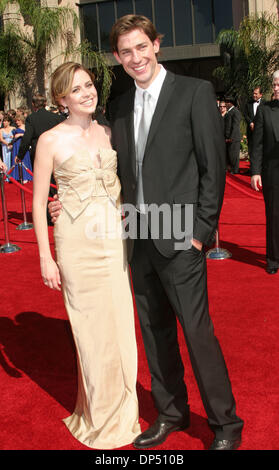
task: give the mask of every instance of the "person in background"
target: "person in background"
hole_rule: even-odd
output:
[[[12,125],[12,120],[10,116],[8,114],[4,114],[3,119],[3,127],[0,131],[0,141],[2,149],[2,159],[8,170],[11,168],[11,159],[12,147],[13,133],[12,133],[15,128]]]
[[[254,123],[257,111],[259,105],[263,103],[264,101],[262,98],[263,95],[261,87],[256,87],[253,91],[253,96],[252,100],[249,100],[245,107],[244,116],[245,122],[246,120],[247,129],[248,151],[249,157],[251,157],[252,145],[252,140],[254,128]]]
[[[235,105],[235,101],[233,97],[226,97],[225,99],[227,111],[224,117],[224,131],[226,146],[227,158],[227,162],[229,170],[231,174],[239,174],[239,168],[240,146],[241,140],[240,123],[242,117],[240,112]]]
[[[25,131],[20,144],[17,156],[15,156],[15,162],[22,161],[27,151],[30,150],[31,165],[33,169],[37,142],[40,135],[58,124],[64,120],[64,117],[46,110],[46,97],[37,93],[32,99],[32,103],[34,111],[25,119]],[[52,185],[49,190],[49,197],[52,197],[57,191]],[[53,225],[47,212],[48,224]],[[51,184],[56,185],[52,175]]]
[[[224,117],[227,111],[227,109],[225,101],[220,101],[219,106],[220,113],[222,117]]]
[[[268,274],[276,274],[279,267],[279,69],[273,73],[272,84],[274,98],[258,107],[253,134],[253,141],[251,159],[251,185],[254,190],[258,191],[262,189],[265,203],[266,223],[266,270]]]
[[[49,111],[45,110],[46,104],[46,97],[39,94],[35,94],[32,99],[32,103],[34,111],[29,115],[27,117],[25,121],[25,132],[20,144],[19,150],[17,156],[18,160],[23,160],[24,157],[27,151],[30,149],[30,154],[32,167],[34,167],[34,162],[36,147],[37,142],[40,135],[44,132],[50,129],[64,120],[63,117]]]
[[[21,140],[24,134],[25,130],[25,118],[23,113],[17,113],[15,117],[15,122],[17,127],[12,132],[13,136],[12,161],[12,167],[15,162],[15,159],[18,154],[18,150],[20,146]],[[31,162],[29,150],[28,150],[25,155],[22,161],[26,168],[32,171],[32,167]],[[24,184],[32,180],[32,176],[22,165],[22,176]],[[18,181],[20,180],[20,177],[18,165],[15,165],[15,167],[11,174],[12,177]]]
[[[11,125],[14,127],[16,127],[15,118],[16,114],[16,110],[12,109],[9,109],[7,112],[8,116],[9,115],[11,119]]]
[[[4,111],[2,110],[0,110],[0,129],[4,128],[3,127],[3,121]],[[2,145],[0,145],[0,159],[2,159]]]
[[[4,111],[2,110],[0,110],[0,129],[3,128],[3,123]]]

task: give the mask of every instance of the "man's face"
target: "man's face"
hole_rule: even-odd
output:
[[[135,29],[127,33],[119,36],[118,43],[118,52],[113,53],[116,59],[123,67],[127,74],[131,76],[141,88],[147,89],[158,74],[160,69],[156,55],[160,48],[160,42],[158,38],[152,43],[148,36],[140,29]]]
[[[273,82],[272,86],[274,95],[274,99],[279,100],[279,78],[276,78]]]
[[[259,88],[255,88],[257,89],[254,89],[253,93],[253,97],[254,101],[257,101],[262,98],[262,93],[261,93]]]
[[[225,102],[221,101],[220,102],[219,106],[220,112],[226,111],[225,110],[227,109],[226,104]]]

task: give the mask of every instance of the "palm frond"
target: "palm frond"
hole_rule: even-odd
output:
[[[270,91],[271,76],[275,69],[279,69],[279,21],[275,16],[264,13],[260,15],[251,15],[243,19],[241,23],[238,31],[232,30],[227,30],[221,31],[217,39],[224,61],[224,65],[214,70],[214,75],[223,80],[227,91],[231,92],[234,91],[245,103],[245,98],[249,97],[255,87],[260,86],[267,92]]]

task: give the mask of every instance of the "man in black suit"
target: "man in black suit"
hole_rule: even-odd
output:
[[[241,134],[240,129],[241,115],[240,111],[236,108],[235,104],[235,100],[231,97],[226,97],[225,101],[227,108],[227,112],[224,116],[224,130],[226,146],[227,154],[227,162],[230,168],[230,172],[233,174],[239,173],[239,160],[240,150]]]
[[[137,15],[128,15],[119,19],[112,29],[111,42],[114,55],[123,68],[135,80],[135,86],[112,102],[110,113],[113,143],[118,155],[118,169],[123,191],[124,203],[138,208],[137,222],[144,226],[147,222],[146,210],[152,206],[169,205],[173,221],[180,209],[179,216],[186,227],[191,222],[183,217],[185,206],[193,205],[193,226],[191,244],[184,250],[173,235],[170,239],[165,239],[161,225],[158,236],[152,239],[152,216],[148,228],[148,237],[131,240],[128,254],[131,265],[133,284],[138,314],[152,381],[152,392],[159,415],[155,423],[135,440],[134,446],[138,448],[152,447],[162,443],[171,432],[189,427],[189,411],[187,391],[184,381],[184,369],[178,346],[176,316],[182,325],[193,368],[211,428],[216,435],[210,449],[230,450],[239,447],[243,422],[235,413],[235,404],[225,363],[219,344],[213,332],[213,327],[208,311],[205,246],[213,240],[222,204],[225,180],[225,150],[223,133],[212,85],[206,81],[175,75],[165,70],[156,60],[160,47],[160,38],[151,22],[147,18]],[[139,148],[146,139],[144,135],[148,118],[150,124],[144,155]]]
[[[254,124],[255,118],[257,111],[258,106],[263,102],[262,97],[262,92],[261,87],[256,87],[253,91],[253,99],[249,101],[246,105],[244,113],[244,117],[247,125],[247,130],[248,152],[249,156],[251,159],[252,144],[252,140],[254,128]]]
[[[39,136],[44,132],[50,129],[64,120],[65,118],[59,115],[46,110],[45,108],[46,104],[46,98],[39,94],[35,94],[32,99],[32,103],[34,111],[26,118],[25,125],[25,132],[22,138],[19,150],[16,161],[22,161],[26,153],[31,146],[30,154],[32,165],[33,166],[34,162],[36,147]]]
[[[266,212],[266,251],[267,265],[266,269],[267,273],[272,274],[277,273],[279,266],[279,69],[274,74],[272,83],[274,98],[272,101],[264,103],[258,108],[255,121],[255,127],[253,133],[253,142],[251,160],[251,185],[257,192],[262,186]]]

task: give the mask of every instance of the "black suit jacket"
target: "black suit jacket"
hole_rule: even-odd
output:
[[[250,124],[254,123],[257,112],[255,115],[254,112],[254,100],[250,100],[245,107],[244,114],[244,118],[246,122],[247,126],[247,131],[246,129],[249,148],[249,152],[251,155],[252,151],[252,142],[253,132],[250,127]],[[261,97],[261,99],[259,105],[260,106],[265,102]]]
[[[279,182],[279,100],[266,102],[258,108],[256,116],[251,161],[251,171],[252,175],[263,175],[263,183],[268,186],[278,186]]]
[[[159,205],[166,203],[173,209],[175,204],[194,204],[194,222],[193,237],[208,245],[211,242],[215,233],[222,204],[225,184],[225,146],[220,117],[212,84],[202,80],[176,75],[168,71],[160,93],[151,124],[143,162],[143,186],[145,203]],[[135,87],[113,101],[110,111],[113,145],[118,154],[118,171],[122,187],[124,203],[136,204],[136,161],[134,135],[134,105]],[[160,239],[154,239],[155,246],[165,256],[174,256],[174,240],[163,239],[160,232]],[[127,257],[131,259],[131,250]]]
[[[233,107],[225,114],[224,119],[224,130],[225,138],[228,139],[232,139],[233,142],[240,142],[241,140],[240,124],[242,116],[241,115],[240,111],[235,107]]]
[[[254,101],[249,101],[246,105],[245,107],[244,116],[247,126],[249,127],[251,123],[255,122],[254,121],[255,116],[253,108]]]
[[[65,118],[58,114],[47,111],[45,108],[42,108],[37,111],[32,113],[26,118],[25,125],[25,132],[22,138],[18,154],[18,158],[23,161],[23,159],[30,146],[31,146],[30,156],[33,164],[34,160],[36,147],[39,136],[44,132],[55,126],[64,120]]]
[[[247,124],[247,126],[251,126],[249,125],[254,122],[255,118],[254,109],[254,102],[255,101],[251,100],[246,105],[244,113],[244,118]],[[259,106],[263,104],[265,101],[262,99],[261,98],[259,105]]]

